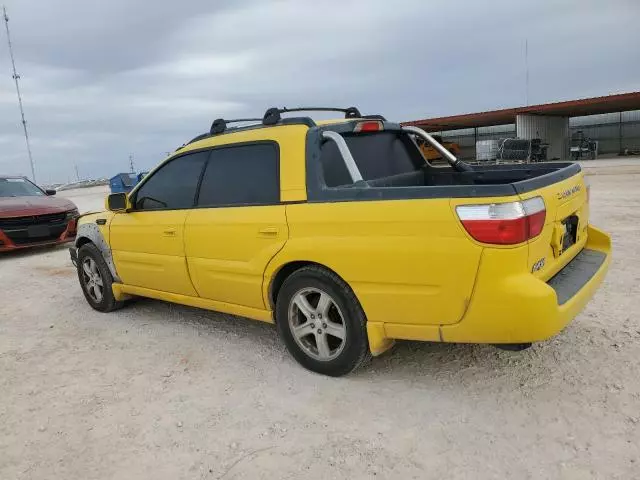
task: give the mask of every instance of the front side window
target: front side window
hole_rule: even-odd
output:
[[[42,190],[25,178],[0,178],[0,197],[12,197],[35,196],[44,196],[45,194]]]
[[[164,165],[151,176],[147,180],[135,194],[135,210],[180,209],[193,207],[198,183],[202,170],[210,152],[206,151],[187,154],[170,161]]]
[[[273,143],[259,143],[258,144],[231,146],[213,150],[203,177],[197,205],[200,206],[266,205],[279,203],[280,199],[279,176],[279,155],[277,145]]]

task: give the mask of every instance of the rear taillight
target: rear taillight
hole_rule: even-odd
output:
[[[527,200],[505,203],[501,203],[474,205],[465,205],[456,207],[456,213],[467,232],[476,240],[483,243],[506,245],[519,244],[539,235],[543,229],[546,215],[546,209],[542,197],[535,197]]]
[[[353,131],[357,133],[358,132],[369,132],[380,131],[384,130],[384,127],[382,121],[363,121],[356,124]]]

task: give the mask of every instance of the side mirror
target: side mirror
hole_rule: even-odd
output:
[[[48,196],[52,196],[56,195],[56,190],[54,189],[47,189],[46,188],[45,193]]]
[[[106,206],[109,211],[118,212],[127,212],[131,208],[131,204],[128,197],[127,193],[114,193],[107,196],[106,202]]]

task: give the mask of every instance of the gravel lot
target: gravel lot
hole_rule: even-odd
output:
[[[404,342],[355,374],[341,379],[327,378],[304,371],[287,355],[272,326],[205,311],[142,299],[113,314],[95,313],[84,300],[65,247],[0,256],[0,479],[164,479],[407,478],[567,478],[637,478],[640,470],[640,324],[640,164],[609,161],[596,168],[589,164],[593,223],[613,233],[615,253],[608,279],[584,312],[559,336],[521,353],[501,352],[492,347]],[[82,210],[101,208],[103,188],[59,193],[76,201]]]

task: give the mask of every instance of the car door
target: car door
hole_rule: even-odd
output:
[[[288,237],[285,208],[280,202],[279,169],[279,150],[276,142],[254,142],[217,148],[212,151],[203,175],[196,208],[189,213],[185,226],[185,248],[190,275],[198,294],[202,297],[222,302],[262,309],[266,308],[262,294],[263,277],[267,264],[284,245]]]
[[[161,291],[191,296],[198,296],[189,278],[184,249],[184,225],[189,210],[194,205],[198,182],[209,154],[209,151],[185,154],[170,160],[150,175],[132,196],[133,211],[116,214],[110,223],[110,240],[114,262],[119,276],[125,284]]]

